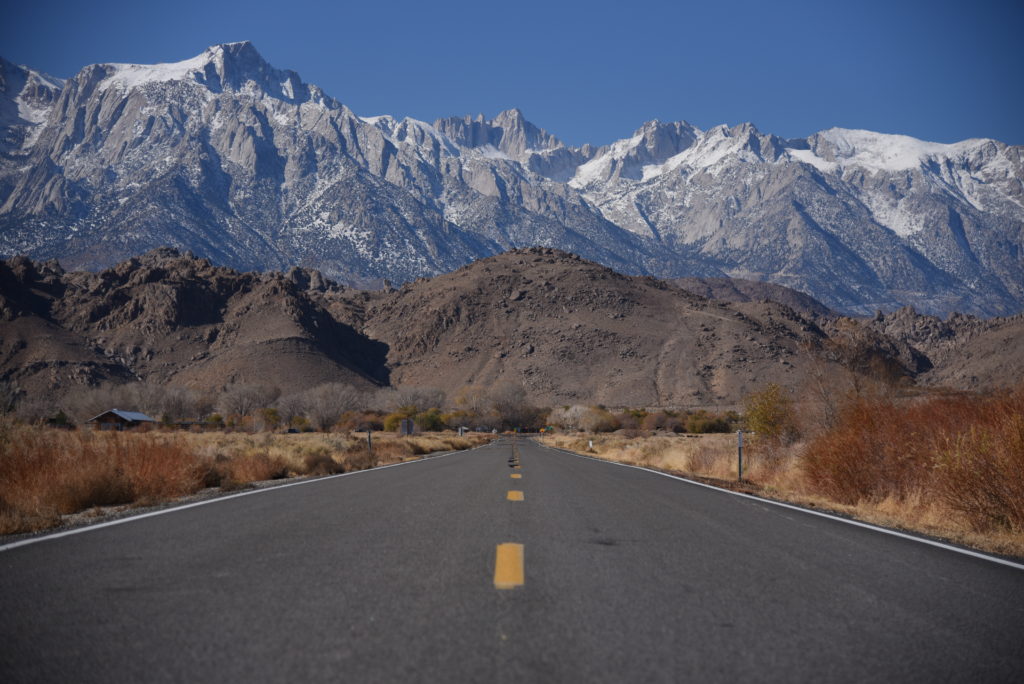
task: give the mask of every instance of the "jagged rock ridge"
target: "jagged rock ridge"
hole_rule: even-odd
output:
[[[331,278],[350,283],[400,282],[445,272],[509,248],[536,245],[562,248],[624,272],[669,277],[730,277],[773,282],[802,290],[840,312],[868,314],[909,304],[926,313],[969,312],[987,315],[1016,313],[1024,306],[1024,166],[1021,148],[986,139],[943,145],[861,131],[830,129],[801,140],[783,140],[746,124],[702,130],[685,122],[647,122],[630,137],[602,147],[569,147],[513,109],[493,118],[445,118],[431,123],[385,116],[361,117],[298,75],[271,67],[248,42],[217,45],[184,62],[156,65],[99,64],[87,67],[65,82],[4,62],[0,63],[0,253],[59,259],[68,267],[98,268],[163,245],[186,249],[235,268],[265,270],[299,265],[319,269]]]

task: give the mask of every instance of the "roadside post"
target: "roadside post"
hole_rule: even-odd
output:
[[[737,444],[738,466],[738,481],[742,483],[743,467],[743,430],[737,430]]]
[[[372,428],[367,427],[367,436],[368,452],[368,456],[372,462]]]

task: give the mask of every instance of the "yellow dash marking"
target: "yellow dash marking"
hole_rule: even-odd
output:
[[[507,495],[507,499],[510,501],[524,501],[524,492],[517,490],[510,490]]]
[[[512,543],[497,544],[494,578],[494,585],[496,589],[510,589],[524,585],[524,544]]]
[[[523,475],[516,473],[510,475],[511,479],[521,479]]]

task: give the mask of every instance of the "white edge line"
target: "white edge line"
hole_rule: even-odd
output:
[[[113,520],[23,539],[0,546],[1,552],[40,542],[83,533],[148,518],[224,501],[245,496],[276,491],[291,487],[326,481],[337,478],[373,472],[399,466],[421,463],[460,453],[464,453],[490,445],[488,443],[464,450],[447,452],[425,458],[373,467],[367,469],[319,477],[221,496],[201,501],[178,505]]]
[[[1017,569],[1024,570],[1024,565],[1009,560],[894,530],[883,527],[806,508],[719,487],[683,477],[635,465],[622,463],[593,457],[560,448],[537,444],[544,448],[601,463],[640,470],[719,492],[748,499],[760,503],[768,504],[840,522],[955,552]]]

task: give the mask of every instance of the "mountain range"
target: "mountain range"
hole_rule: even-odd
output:
[[[64,81],[0,59],[0,254],[59,260],[65,268],[101,269],[160,246],[179,248],[235,269],[263,271],[301,266],[348,285],[379,286],[449,272],[475,260],[518,247],[543,246],[566,250],[624,273],[671,278],[735,278],[776,283],[807,293],[835,311],[862,315],[909,305],[929,315],[959,311],[989,316],[1013,314],[1024,309],[1024,148],[982,138],[944,145],[866,131],[831,129],[800,139],[784,139],[747,124],[702,129],[685,122],[646,122],[630,136],[604,146],[568,146],[512,109],[493,117],[456,117],[434,121],[361,116],[293,72],[272,67],[248,41],[213,46],[191,60],[159,65],[95,64]]]

